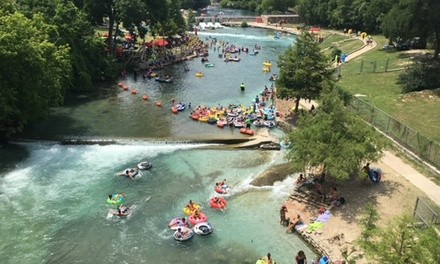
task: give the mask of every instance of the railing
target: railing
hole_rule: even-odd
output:
[[[440,219],[438,215],[422,198],[418,197],[417,196],[416,204],[414,209],[413,216],[414,220],[418,223],[428,227],[435,224],[440,224]]]
[[[384,133],[412,152],[438,169],[440,169],[440,145],[432,140],[426,137],[416,130],[404,125],[381,110],[357,97],[353,97],[350,103],[351,108],[360,116],[365,120]]]

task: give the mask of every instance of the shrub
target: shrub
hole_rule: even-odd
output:
[[[440,87],[440,62],[436,60],[429,59],[425,59],[414,63],[410,68],[403,73],[399,75],[398,84],[402,84],[402,92],[405,93],[424,90],[431,90],[436,89]]]
[[[249,26],[247,22],[246,21],[242,21],[241,26],[241,27],[245,28]]]

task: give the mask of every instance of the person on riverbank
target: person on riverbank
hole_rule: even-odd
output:
[[[304,224],[303,223],[301,216],[298,214],[296,218],[290,221],[289,226],[288,226],[286,231],[287,233],[291,233],[296,229],[294,228],[298,225]]]
[[[335,204],[339,199],[339,193],[337,187],[333,186],[329,193],[329,197],[330,201],[331,204]]]
[[[295,263],[298,264],[305,264],[307,263],[307,259],[305,254],[304,251],[300,250],[297,254],[295,258]]]
[[[286,219],[286,214],[288,211],[286,205],[282,205],[282,207],[280,209],[280,224],[284,225],[288,225],[288,221]]]

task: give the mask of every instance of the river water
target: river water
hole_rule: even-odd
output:
[[[84,138],[117,139],[119,144],[102,146],[96,145],[76,146],[62,145],[49,141],[18,143],[0,149],[0,179],[1,223],[0,254],[4,263],[251,263],[270,252],[278,263],[292,263],[298,250],[304,250],[308,256],[313,256],[312,252],[296,235],[285,233],[285,227],[279,225],[279,207],[292,190],[295,175],[267,187],[250,186],[250,181],[272,165],[283,162],[283,152],[244,150],[237,151],[213,149],[211,144],[196,144],[179,139],[197,139],[205,137],[244,137],[235,129],[223,129],[191,121],[188,109],[177,115],[172,114],[168,105],[171,98],[194,105],[203,104],[212,106],[232,104],[249,104],[266,85],[270,86],[269,75],[262,72],[262,63],[267,60],[275,61],[279,53],[294,42],[293,35],[274,40],[272,32],[258,29],[226,28],[227,29],[198,33],[202,39],[215,38],[241,46],[252,47],[257,44],[262,47],[260,54],[253,56],[242,53],[240,63],[224,63],[212,49],[209,61],[215,63],[215,68],[205,68],[198,59],[170,67],[164,70],[175,77],[174,83],[168,84],[132,76],[119,80],[140,93],[133,95],[113,85],[103,88],[94,96],[80,96],[62,108],[54,109],[54,114],[47,120],[31,126],[23,136],[36,139]],[[190,199],[200,203],[215,231],[209,236],[197,236],[184,243],[175,241],[167,225],[172,218],[183,216],[183,208]],[[232,189],[226,212],[213,211],[209,206],[209,199],[214,196],[213,185],[226,178]],[[134,207],[133,212],[127,219],[114,218],[110,213],[113,208],[105,202],[110,193],[127,193],[127,205]],[[135,181],[116,175],[120,172],[145,160],[151,161],[153,169],[143,172]],[[198,71],[204,71],[205,77],[197,78],[193,75]],[[239,91],[240,82],[246,83],[245,93]],[[158,101],[165,102],[161,109],[154,104]],[[142,94],[148,94],[149,100],[142,100]],[[183,70],[184,64],[190,68],[189,73]],[[274,131],[274,135],[282,136],[282,132]]]

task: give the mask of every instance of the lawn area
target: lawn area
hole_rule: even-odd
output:
[[[341,78],[338,84],[345,90],[353,94],[362,94],[366,96],[365,100],[387,113],[402,123],[420,132],[420,133],[433,140],[440,143],[440,122],[437,121],[440,114],[440,95],[433,92],[423,92],[407,94],[402,94],[400,85],[397,84],[398,76],[417,54],[412,51],[406,51],[384,50],[382,47],[389,42],[384,36],[373,36],[374,40],[378,43],[377,47],[372,51],[350,61],[342,66],[341,71]]]

